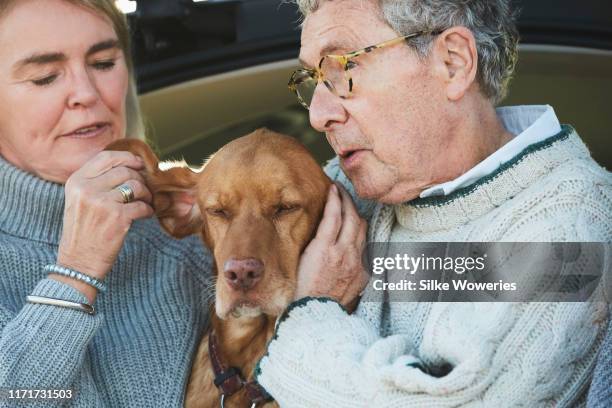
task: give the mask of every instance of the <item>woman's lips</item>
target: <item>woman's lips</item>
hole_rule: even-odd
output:
[[[94,138],[105,132],[110,129],[110,124],[106,123],[99,123],[101,124],[96,124],[89,126],[83,127],[73,132],[64,135],[62,136],[69,137],[79,139],[85,139]]]

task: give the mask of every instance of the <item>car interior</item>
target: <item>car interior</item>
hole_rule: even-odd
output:
[[[299,64],[293,59],[238,70],[194,80],[148,92],[141,96],[142,108],[150,132],[149,137],[154,141],[165,158],[183,158],[189,163],[196,165],[229,141],[246,134],[260,127],[264,127],[296,137],[306,145],[321,163],[333,157],[333,152],[329,147],[324,136],[310,127],[308,113],[297,101],[286,85],[291,73]],[[601,165],[612,169],[612,152],[607,133],[612,127],[609,100],[612,89],[612,53],[568,47],[529,45],[521,48],[518,66],[508,96],[500,105],[551,104],[561,121],[575,127]]]
[[[263,126],[295,137],[302,141],[322,164],[333,156],[324,136],[310,127],[307,113],[286,86],[292,71],[298,67],[299,23],[295,6],[274,0],[217,0],[189,6],[187,13],[180,2],[150,0],[138,4],[139,11],[129,16],[134,33],[134,46],[141,102],[150,140],[164,159],[183,159],[196,166],[229,141]],[[522,11],[518,22],[521,39],[518,64],[507,98],[499,105],[551,104],[562,123],[574,126],[600,165],[612,169],[612,147],[607,137],[612,124],[609,101],[612,90],[612,10],[612,6],[588,0],[579,5],[569,0],[551,10],[546,1],[529,2],[516,0]]]

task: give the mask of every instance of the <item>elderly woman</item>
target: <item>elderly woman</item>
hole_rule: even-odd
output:
[[[0,391],[0,404],[18,405],[16,399],[46,398],[50,404],[64,404],[68,398],[70,406],[88,407],[101,406],[180,406],[197,335],[205,323],[201,311],[211,260],[196,238],[176,242],[164,234],[152,216],[151,197],[138,171],[143,165],[137,157],[125,152],[101,152],[110,141],[142,135],[132,74],[126,22],[111,0],[3,0],[0,4]]]

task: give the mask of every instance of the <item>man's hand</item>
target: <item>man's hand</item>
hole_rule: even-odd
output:
[[[366,241],[367,223],[359,216],[350,196],[342,187],[331,185],[323,216],[315,237],[306,248],[300,260],[298,271],[298,280],[295,299],[310,296],[329,297],[336,300],[350,311],[356,307],[359,295],[368,283],[369,277],[362,263],[362,256]]]

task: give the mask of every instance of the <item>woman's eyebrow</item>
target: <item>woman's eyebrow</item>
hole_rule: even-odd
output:
[[[56,52],[49,53],[36,53],[31,55],[16,62],[12,71],[16,72],[29,65],[42,65],[66,61],[67,57],[64,53]],[[108,49],[120,48],[118,39],[108,39],[95,44],[90,47],[85,55],[89,56]]]
[[[13,72],[16,72],[28,65],[42,65],[50,63],[61,62],[67,59],[66,55],[62,53],[42,53],[38,54],[33,54],[25,58],[20,60],[14,64]]]
[[[109,49],[120,48],[119,41],[116,39],[110,39],[97,43],[90,47],[86,54],[88,56],[92,55],[101,51],[107,50]]]

